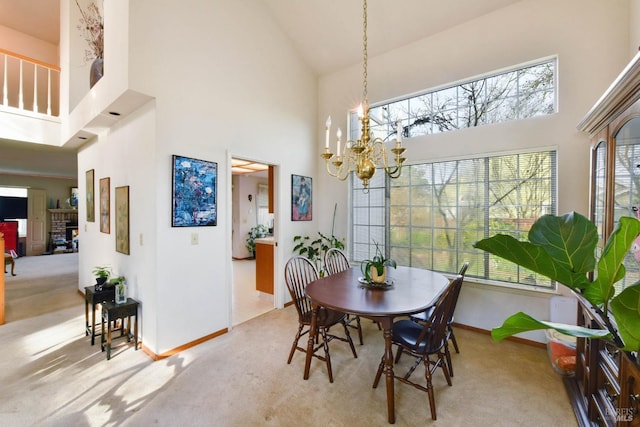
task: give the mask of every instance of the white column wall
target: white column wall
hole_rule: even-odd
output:
[[[278,232],[277,277],[282,277],[282,260],[290,255],[292,237],[314,224],[294,225],[289,221],[290,177],[292,173],[314,176],[316,164],[314,145],[317,96],[316,78],[308,67],[300,60],[291,43],[283,34],[261,2],[257,0],[161,2],[150,0],[137,0],[130,5],[129,74],[132,89],[156,97],[153,186],[149,188],[157,202],[154,214],[157,251],[156,275],[153,283],[141,283],[140,288],[152,287],[157,298],[144,301],[144,316],[156,319],[157,335],[150,348],[159,354],[229,327],[231,236],[230,198],[231,184],[227,155],[255,160],[280,166],[277,185],[280,195],[276,208],[279,215]],[[216,227],[171,228],[171,158],[173,154],[218,162],[218,223]],[[191,233],[198,233],[199,245],[191,245]],[[279,282],[280,293],[284,292],[284,284]],[[132,228],[132,237],[139,232]]]
[[[588,136],[577,131],[576,125],[629,60],[628,47],[628,3],[591,0],[525,0],[441,33],[368,60],[369,102],[375,103],[447,84],[536,59],[558,55],[558,113],[549,116],[457,131],[406,140],[408,163],[415,163],[447,159],[462,156],[546,147],[558,149],[558,211],[562,213],[574,210],[588,215],[589,145]],[[548,299],[532,292],[513,291],[495,287],[470,285],[464,287],[456,315],[456,321],[489,330],[509,315],[523,309],[540,318],[548,318]],[[316,155],[321,152],[324,139],[324,119],[331,113],[334,128],[346,129],[346,113],[361,101],[361,64],[349,68],[320,78]],[[319,174],[319,202],[328,206],[338,203],[339,209],[347,210],[348,205],[347,186],[323,173],[324,163],[318,156]],[[347,236],[349,224],[338,222],[337,234]],[[329,229],[331,217],[320,219],[319,229]],[[541,334],[533,333],[527,337],[541,340]]]
[[[78,155],[78,186],[81,196],[79,202],[79,227],[80,233],[79,282],[81,287],[96,284],[91,272],[93,267],[107,265],[111,267],[114,274],[125,277],[129,296],[141,300],[140,321],[140,331],[145,347],[155,349],[158,337],[154,308],[158,297],[156,285],[158,249],[156,231],[156,213],[157,209],[155,173],[156,165],[155,146],[155,112],[154,103],[150,102],[109,129],[104,131],[93,141],[80,149]],[[129,186],[129,215],[130,255],[116,252],[115,187]],[[99,179],[110,177],[110,234],[100,232]],[[86,211],[86,171],[94,168],[95,222],[87,222]],[[173,264],[178,268],[180,263]]]

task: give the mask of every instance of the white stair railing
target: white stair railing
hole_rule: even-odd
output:
[[[55,117],[59,116],[60,70],[59,66],[53,65],[0,48],[0,77],[2,81],[2,102],[1,106]]]

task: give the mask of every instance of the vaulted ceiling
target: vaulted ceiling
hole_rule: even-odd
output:
[[[362,61],[362,20],[363,4],[361,0],[254,0],[258,6],[261,2],[293,44],[300,55],[317,75],[325,75]],[[368,45],[369,55],[374,56],[432,35],[512,4],[521,0],[457,0],[453,1],[433,0],[368,0]],[[56,45],[59,44],[60,0],[0,0],[0,25],[10,28]],[[56,173],[50,166],[50,155],[41,157],[33,150],[27,153],[35,169]],[[4,153],[17,149],[14,142],[0,140],[0,150]],[[6,170],[2,159],[0,155],[0,170]]]

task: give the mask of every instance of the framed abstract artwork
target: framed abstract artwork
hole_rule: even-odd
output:
[[[92,169],[86,172],[86,214],[87,222],[95,222],[95,203],[94,190],[95,192],[94,183],[94,170]]]
[[[115,187],[115,211],[116,243],[116,250],[117,252],[129,255],[130,251],[129,224],[129,186]]]
[[[217,163],[180,156],[172,155],[172,227],[217,226]]]
[[[312,220],[312,178],[298,175],[292,175],[291,186],[292,203],[291,206],[291,215],[292,221],[308,221]]]
[[[78,205],[79,191],[77,187],[71,187],[70,190],[70,194],[69,203],[72,208],[77,208]]]
[[[99,201],[100,211],[100,231],[107,234],[110,234],[110,178],[101,178],[99,182]]]

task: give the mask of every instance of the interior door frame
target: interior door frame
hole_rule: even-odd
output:
[[[283,276],[281,257],[281,247],[278,243],[282,232],[282,218],[280,206],[280,164],[267,160],[227,150],[227,167],[226,176],[227,180],[226,191],[226,207],[227,229],[226,244],[227,262],[226,271],[227,283],[226,283],[228,307],[228,329],[230,332],[233,328],[233,300],[232,302],[234,277],[233,278],[232,241],[233,216],[232,199],[232,158],[238,158],[268,165],[273,166],[274,222],[274,238],[275,242],[274,247],[274,308],[284,308],[284,289],[283,282],[276,279]]]

